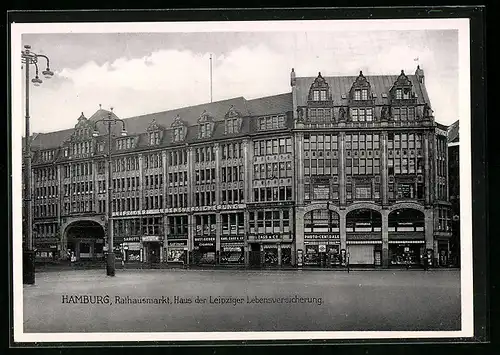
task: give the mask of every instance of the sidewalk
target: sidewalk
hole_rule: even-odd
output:
[[[243,265],[193,265],[185,266],[180,264],[162,263],[153,264],[145,263],[131,263],[123,265],[120,263],[116,263],[116,270],[123,270],[159,269],[172,270],[178,269],[183,270],[223,270],[268,271],[295,271],[299,270],[304,271],[335,271],[348,272],[347,268],[343,267],[334,267],[330,268],[313,266],[295,267],[289,266],[277,267],[251,267]],[[60,263],[46,264],[37,264],[35,268],[36,272],[72,270],[106,269],[106,265],[104,262],[96,263],[85,262],[72,264],[62,262]],[[351,266],[348,271],[403,271],[408,270],[403,266],[391,266],[387,268],[368,266]],[[433,267],[428,271],[444,271],[461,270],[458,267]],[[414,266],[407,269],[410,271],[424,271],[423,267],[419,266]]]

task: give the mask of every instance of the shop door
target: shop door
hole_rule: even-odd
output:
[[[149,250],[149,260],[151,264],[159,263],[160,261],[160,245],[157,243],[150,243]]]
[[[255,243],[254,244],[250,244],[249,259],[249,263],[251,267],[260,267],[261,265],[261,258],[260,245]]]
[[[374,265],[374,245],[349,245],[348,250],[349,254],[349,263],[352,265]]]

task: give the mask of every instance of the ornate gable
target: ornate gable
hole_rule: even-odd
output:
[[[177,115],[174,119],[171,125],[172,131],[172,138],[173,142],[179,142],[185,140],[185,138],[187,134],[187,124],[181,118],[179,114],[177,114]]]
[[[409,78],[405,74],[403,70],[401,70],[401,74],[398,77],[390,91],[392,104],[401,105],[412,104],[416,103],[416,99],[415,95],[413,91],[413,85]]]
[[[351,102],[362,102],[372,104],[373,97],[371,91],[371,85],[361,71],[351,87],[349,94],[349,98]]]
[[[198,138],[207,138],[211,137],[215,125],[214,123],[214,119],[212,115],[204,109],[198,120],[199,125]]]
[[[82,112],[80,116],[73,132],[71,136],[70,140],[79,140],[88,139],[92,137],[93,129],[94,131],[94,126],[93,122],[87,119]]]
[[[327,82],[322,76],[319,71],[318,75],[310,87],[308,97],[308,102],[332,102],[332,97],[331,93],[330,88]]]
[[[160,129],[160,127],[157,123],[155,119],[153,119],[148,126],[147,131],[148,132],[152,132],[159,131]]]
[[[238,133],[240,132],[242,120],[241,114],[235,109],[233,105],[231,105],[228,111],[225,115],[225,134]]]

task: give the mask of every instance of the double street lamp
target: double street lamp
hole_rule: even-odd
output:
[[[35,77],[31,81],[35,86],[39,86],[43,82],[39,77],[38,58],[44,58],[46,62],[46,70],[41,71],[45,78],[50,79],[54,74],[50,69],[50,64],[49,59],[46,55],[37,54],[31,51],[31,45],[25,45],[23,51],[21,51],[21,60],[24,65],[25,71],[25,114],[25,170],[24,201],[25,203],[23,212],[25,221],[24,227],[25,238],[23,250],[23,283],[28,284],[35,284],[35,260],[33,244],[33,231],[32,208],[31,177],[31,146],[30,127],[29,104],[30,70],[31,65],[35,65]]]
[[[121,136],[126,136],[127,132],[125,129],[125,123],[123,120],[113,117],[112,108],[110,113],[103,118],[95,121],[93,135],[95,137],[99,136],[99,132],[97,128],[97,123],[102,123],[107,126],[108,142],[107,156],[108,160],[108,170],[107,193],[108,191],[106,211],[107,209],[107,238],[108,250],[106,266],[106,271],[108,276],[115,276],[115,259],[113,233],[114,233],[113,226],[111,203],[112,195],[112,127],[118,123],[121,123],[122,127]]]

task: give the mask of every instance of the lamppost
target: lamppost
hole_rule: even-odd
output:
[[[126,136],[127,132],[125,129],[125,123],[123,120],[113,117],[112,112],[113,108],[111,108],[111,112],[109,112],[108,116],[95,121],[93,135],[95,137],[99,136],[99,132],[97,129],[97,124],[101,122],[107,126],[108,142],[108,168],[107,207],[106,205],[107,213],[107,217],[108,249],[106,269],[108,276],[115,276],[115,259],[113,235],[113,225],[111,205],[112,191],[112,146],[111,148],[112,140],[112,126],[119,122],[122,124],[121,136]]]
[[[23,51],[21,51],[21,61],[24,65],[25,71],[25,126],[25,171],[24,200],[25,204],[24,208],[25,228],[25,240],[23,254],[23,283],[28,284],[35,284],[35,261],[33,243],[33,239],[32,204],[31,181],[31,150],[30,127],[29,105],[30,65],[34,65],[36,70],[36,75],[31,81],[35,86],[39,86],[42,82],[38,75],[39,74],[38,63],[38,58],[45,58],[47,67],[42,73],[45,78],[49,79],[54,75],[50,68],[49,58],[45,55],[37,54],[31,51],[31,45],[25,45]]]

